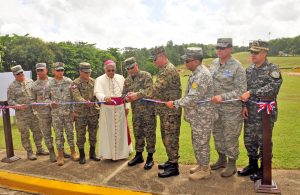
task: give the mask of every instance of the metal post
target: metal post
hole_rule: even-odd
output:
[[[14,155],[14,151],[13,144],[11,126],[10,119],[10,115],[9,108],[7,108],[2,110],[3,119],[4,133],[5,137],[6,151],[7,157],[3,158],[1,161],[6,163],[10,163],[20,159],[20,158]],[[3,101],[5,102],[0,102],[2,106],[8,106],[8,105],[7,101]]]
[[[270,124],[271,115],[267,113],[267,109],[266,109],[262,111],[263,113],[262,123],[263,129],[263,176],[262,180],[257,180],[255,183],[255,188],[256,192],[260,193],[264,193],[281,194],[281,192],[278,188],[276,183],[272,178],[272,168],[271,164],[272,152],[271,138],[272,140],[272,128]]]

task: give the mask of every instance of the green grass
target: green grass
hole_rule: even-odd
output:
[[[277,121],[273,130],[273,168],[296,169],[300,169],[300,106],[299,96],[300,94],[300,76],[293,76],[283,73],[283,83],[278,98],[279,116]],[[180,138],[180,163],[189,164],[195,163],[194,153],[192,147],[190,125],[182,119]],[[159,121],[158,119],[156,139],[157,138],[156,152],[154,156],[156,161],[163,162],[167,160],[165,149],[162,143],[159,125]],[[270,57],[270,61],[279,65],[280,66],[293,66],[300,65],[300,57],[274,57],[274,61]],[[238,166],[242,166],[246,165],[248,161],[245,148],[243,142],[243,131],[239,139],[240,147],[240,154],[238,162],[237,161]],[[23,150],[20,141],[20,135],[15,125],[12,125],[13,131],[12,129],[14,144],[14,148]],[[183,76],[191,73],[182,66],[180,68],[181,79],[183,90],[186,88],[188,76]],[[5,144],[3,135],[2,120],[0,122],[0,148],[5,148]],[[211,162],[215,161],[217,157],[213,142],[213,138],[211,138]],[[245,62],[248,54],[245,52],[243,53],[235,54],[238,59],[242,62]],[[131,119],[131,114],[129,114],[129,123],[131,131],[131,135],[133,139]],[[86,144],[86,148],[88,148],[88,144]],[[278,62],[284,62],[281,64]]]

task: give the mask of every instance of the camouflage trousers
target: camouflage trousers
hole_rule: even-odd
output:
[[[210,117],[212,116],[206,113],[202,113],[204,114],[199,115],[196,120],[191,120],[190,127],[191,125],[192,135],[192,142],[196,160],[197,160],[198,165],[204,166],[205,165],[209,165],[210,159],[210,143],[211,131],[213,128],[213,124],[214,118]]]
[[[153,114],[149,113],[142,113],[139,111],[133,110],[132,121],[133,125],[133,129],[135,140],[135,148],[136,152],[143,152],[145,145],[145,140],[147,144],[146,149],[148,153],[154,153],[155,151],[156,137],[156,117],[154,113]]]
[[[96,146],[97,138],[96,138],[98,127],[99,115],[94,115],[96,116],[92,116],[78,117],[76,118],[75,125],[77,136],[77,146],[79,149],[83,149],[86,141],[86,133],[88,130],[89,136],[89,144],[94,147]]]
[[[162,140],[165,147],[168,158],[168,161],[172,163],[177,163],[179,158],[179,139],[180,131],[181,119],[181,115],[164,115],[160,114],[160,123]]]
[[[56,137],[55,142],[56,140],[56,145],[58,150],[64,149],[64,128],[67,136],[67,140],[70,147],[74,147],[75,146],[74,141],[74,132],[73,123],[70,115],[52,115],[52,124],[55,131]]]
[[[215,121],[214,123],[213,134],[215,145],[215,147],[218,153],[220,153],[224,154],[229,158],[237,160],[239,155],[239,140],[238,140],[241,133],[242,126],[242,122],[243,122],[241,113],[242,107],[233,106],[225,105],[219,105],[217,108],[218,117]]]
[[[250,103],[247,103],[248,113],[248,118],[244,120],[244,143],[249,157],[251,158],[258,159],[258,156],[262,161],[263,149],[263,135],[262,114],[264,111],[257,113],[258,106],[256,104],[252,103],[248,102]],[[275,109],[272,114],[271,117],[270,125],[272,129],[271,128],[271,133],[274,126],[274,122],[276,121],[277,115],[277,109]]]
[[[30,134],[29,129],[31,130],[36,147],[38,149],[42,148],[42,141],[43,135],[40,129],[38,124],[38,120],[36,116],[32,113],[27,113],[29,114],[24,114],[20,116],[16,115],[18,129],[21,135],[21,139],[22,145],[26,151],[32,151],[32,148],[30,140]]]
[[[42,131],[44,138],[45,143],[48,149],[49,149],[53,148],[53,144],[52,129],[52,119],[50,114],[50,116],[46,115],[40,115],[42,114],[38,115],[39,127]]]

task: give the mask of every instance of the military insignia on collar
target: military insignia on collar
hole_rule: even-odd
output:
[[[73,83],[71,86],[71,89],[76,89],[77,87],[77,85]]]
[[[275,70],[271,72],[270,71],[270,75],[272,78],[276,78],[276,79],[280,78],[280,72],[276,70]]]
[[[193,89],[197,89],[198,88],[198,84],[194,82],[193,84],[192,82],[192,87]]]

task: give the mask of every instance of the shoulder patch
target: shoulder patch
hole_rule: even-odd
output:
[[[192,87],[193,89],[197,89],[198,88],[198,84],[194,82],[193,84],[192,82]]]
[[[280,78],[280,72],[277,70],[272,70],[274,71],[270,72],[270,76],[273,78],[277,78],[276,79]]]

